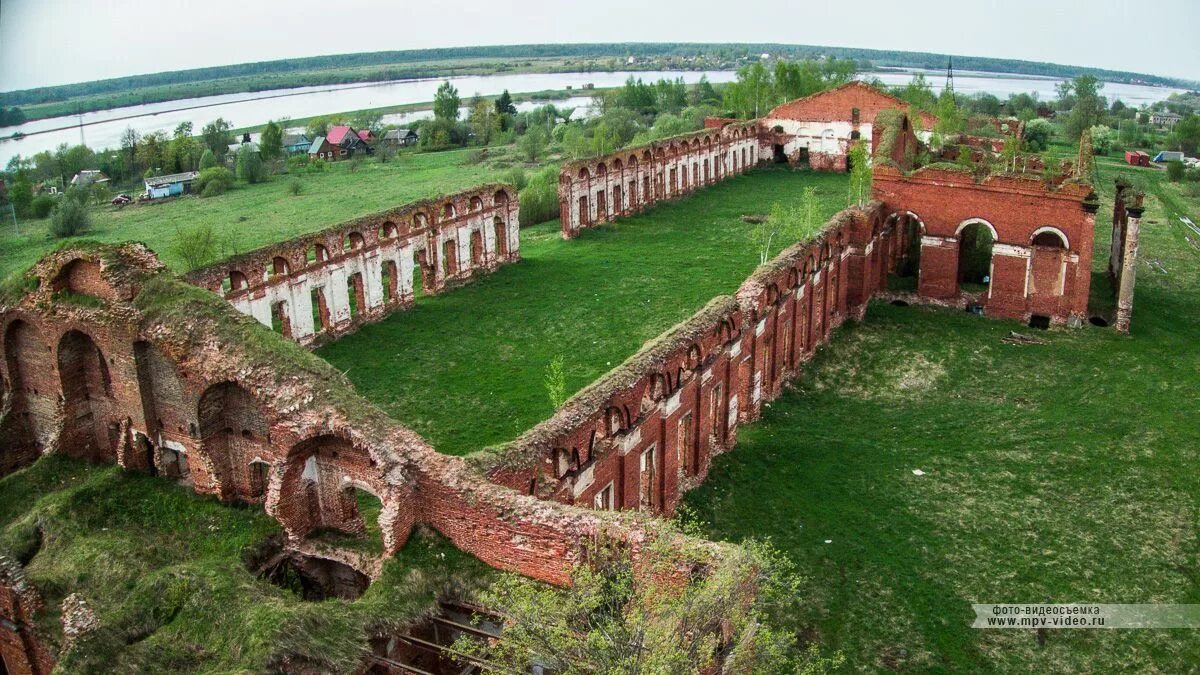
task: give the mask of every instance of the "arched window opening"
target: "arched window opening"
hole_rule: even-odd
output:
[[[329,305],[325,293],[325,288],[322,286],[313,288],[310,292],[310,300],[312,308],[314,329],[318,332],[329,329],[331,325]]]
[[[973,294],[985,292],[988,288],[991,280],[991,266],[994,241],[990,228],[982,222],[974,221],[961,228],[958,237],[959,242],[958,261],[958,283],[962,291]]]
[[[277,256],[272,259],[271,274],[272,277],[283,275],[287,275],[289,272],[289,266],[287,260],[283,257]]]
[[[350,319],[357,317],[359,313],[365,309],[365,292],[362,273],[356,273],[347,277],[347,296],[349,308]]]

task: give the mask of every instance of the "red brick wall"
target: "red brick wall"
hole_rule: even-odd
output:
[[[907,176],[893,167],[880,165],[874,169],[874,193],[888,214],[913,212],[923,226],[924,244],[922,248],[918,294],[935,300],[968,301],[960,291],[958,277],[958,229],[969,221],[983,220],[996,231],[992,261],[993,269],[989,292],[978,299],[989,314],[1027,321],[1032,314],[1042,314],[1057,322],[1086,319],[1092,254],[1094,215],[1085,204],[1092,189],[1088,185],[1067,182],[1052,188],[1039,178],[1010,175],[991,176],[978,184],[970,173],[930,168],[921,169]],[[1049,228],[1067,237],[1066,250],[1060,253],[1033,244],[1035,235]]]
[[[839,87],[785,103],[772,109],[764,118],[789,119],[801,121],[851,121],[852,109],[859,108],[859,123],[873,123],[877,114],[883,110],[899,108],[906,109],[908,104],[896,97],[887,94],[859,81],[854,81]],[[921,112],[924,128],[929,129],[937,122],[933,115]]]

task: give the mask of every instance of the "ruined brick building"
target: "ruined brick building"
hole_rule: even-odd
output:
[[[989,315],[1068,322],[1086,316],[1095,207],[1084,156],[1050,183],[1032,177],[912,166],[917,134],[903,113],[870,109],[861,88],[846,86],[831,95],[860,103],[857,123],[847,108],[845,130],[872,124],[876,200],[835,215],[813,240],[795,243],[751,275],[732,296],[720,296],[567,401],[554,416],[501,447],[486,449],[468,460],[439,454],[425,440],[363,400],[340,373],[296,344],[315,342],[410,305],[418,278],[426,292],[440,292],[519,257],[518,206],[512,188],[494,185],[405,206],[234,258],[179,280],[144,245],[79,245],[47,255],[30,271],[24,295],[0,299],[0,392],[0,473],[8,473],[51,451],[155,474],[224,500],[258,504],[284,528],[292,547],[312,553],[308,537],[322,527],[359,535],[366,527],[354,496],[360,490],[379,498],[385,556],[400,550],[417,524],[425,524],[489,565],[561,585],[599,536],[628,549],[637,565],[649,554],[643,543],[664,529],[658,515],[671,513],[684,492],[704,480],[715,455],[734,449],[739,427],[754,420],[842,321],[863,316],[872,297],[888,292],[890,276],[915,263],[919,277],[912,299],[980,307]],[[782,133],[753,120],[565,166],[560,184],[564,236],[776,159],[761,149]],[[53,661],[40,642],[32,616],[41,610],[38,594],[12,566],[0,568],[0,651],[10,672],[44,672]],[[1114,241],[1109,268],[1128,327],[1141,201],[1132,188],[1121,188],[1113,213]],[[993,240],[986,289],[962,288],[956,258],[967,227],[985,228]]]

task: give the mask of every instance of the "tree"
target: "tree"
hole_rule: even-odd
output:
[[[1099,90],[1103,88],[1103,83],[1093,76],[1087,75],[1082,75],[1074,79],[1071,88],[1074,93],[1074,103],[1066,123],[1066,132],[1072,141],[1078,140],[1083,131],[1103,122],[1106,107],[1103,99],[1099,94]]]
[[[932,112],[937,108],[938,98],[932,93],[932,88],[922,73],[916,73],[908,84],[898,89],[894,93],[900,98],[911,105],[921,110]]]
[[[934,132],[942,136],[963,132],[965,125],[965,121],[957,105],[953,91],[946,87],[938,97],[936,108],[936,114],[938,121],[934,128]]]
[[[252,184],[265,181],[267,176],[266,167],[259,153],[247,144],[238,150],[236,168],[238,178]]]
[[[63,198],[59,202],[51,217],[50,232],[55,238],[62,238],[75,236],[89,229],[91,223],[89,214],[86,207],[77,199]]]
[[[13,182],[8,197],[18,215],[25,216],[29,214],[33,198],[32,185],[23,173],[19,173]]]
[[[736,116],[744,118],[758,118],[769,109],[774,99],[774,87],[771,74],[759,60],[738,69],[736,81],[725,86],[724,94],[724,106]]]
[[[709,81],[706,75],[702,75],[692,93],[691,98],[693,105],[715,105],[720,104],[721,98],[713,86]]]
[[[457,89],[446,80],[436,91],[433,103],[434,120],[452,122],[458,119],[461,102]]]
[[[1092,142],[1093,154],[1098,155],[1106,155],[1112,150],[1117,139],[1115,130],[1105,125],[1097,125],[1090,128]]]
[[[850,164],[850,176],[849,201],[852,206],[865,207],[871,196],[872,178],[872,172],[869,162],[869,152],[864,141],[858,140],[851,148],[848,157]]]
[[[564,358],[561,354],[555,356],[547,366],[545,374],[545,387],[549,398],[554,410],[560,408],[567,400],[567,390]]]
[[[1167,178],[1172,182],[1178,182],[1184,178],[1184,166],[1181,160],[1169,160],[1167,163]]]
[[[214,166],[200,171],[199,175],[193,183],[193,189],[203,198],[213,197],[222,194],[234,184],[234,174],[223,166]]]
[[[491,141],[493,136],[499,129],[499,116],[496,111],[495,106],[477,95],[473,100],[469,113],[468,122],[475,137],[475,141],[480,145],[487,145]]]
[[[259,146],[262,157],[269,160],[278,158],[283,155],[282,128],[273,121],[269,121],[261,134]]]
[[[191,122],[182,122],[176,128],[172,139],[166,150],[165,160],[174,172],[191,171],[196,167],[203,151],[201,144],[192,136],[193,127]]]
[[[140,136],[137,131],[131,127],[127,127],[122,133],[120,142],[121,154],[125,163],[126,173],[131,175],[138,173],[139,169],[137,158],[137,150],[140,140]]]
[[[201,156],[198,165],[199,170],[202,172],[207,169],[215,167],[220,165],[211,149],[206,148]]]
[[[495,112],[502,117],[516,115],[517,111],[509,92],[506,88],[499,97],[495,101]]]
[[[1029,120],[1025,125],[1023,135],[1028,151],[1036,153],[1041,152],[1048,148],[1050,142],[1053,136],[1053,124],[1047,120],[1040,118]]]
[[[137,149],[137,163],[153,175],[160,174],[166,163],[166,151],[169,141],[164,131],[157,131],[143,136],[140,144]]]
[[[1169,139],[1169,144],[1193,156],[1200,151],[1200,115],[1192,113],[1185,116],[1175,124]]]
[[[232,124],[222,118],[219,118],[204,126],[201,133],[203,144],[219,158],[224,157],[228,150],[228,146],[233,143],[233,137],[231,132]]]
[[[521,138],[519,144],[521,150],[529,162],[535,162],[544,152],[548,144],[548,133],[539,125],[535,126],[531,126]]]

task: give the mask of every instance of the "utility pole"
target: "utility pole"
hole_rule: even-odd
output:
[[[946,79],[946,88],[950,90],[951,93],[954,93],[954,80],[952,60],[952,56],[948,56],[948,61]]]

